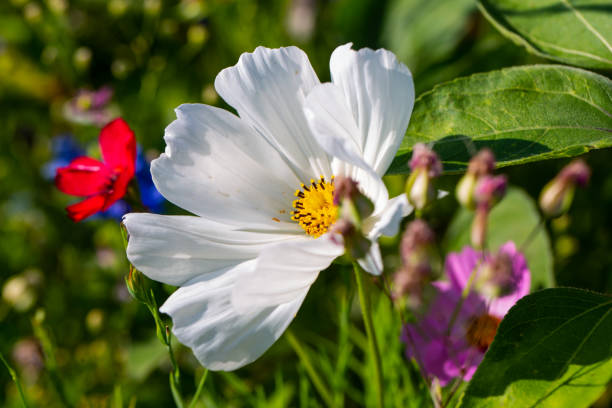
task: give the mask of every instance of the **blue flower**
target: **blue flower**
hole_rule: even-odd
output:
[[[74,159],[81,156],[85,156],[85,152],[78,143],[77,143],[72,135],[68,133],[62,133],[52,139],[51,149],[53,154],[53,159],[44,165],[41,171],[44,178],[48,180],[54,180],[58,168],[67,166]]]
[[[163,196],[159,192],[154,185],[150,171],[150,162],[146,160],[145,156],[141,148],[139,146],[138,150],[136,164],[136,177],[138,184],[142,203],[148,208],[150,212],[157,213],[163,213],[163,204],[165,200]]]

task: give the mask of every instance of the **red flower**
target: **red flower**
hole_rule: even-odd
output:
[[[136,144],[134,133],[123,119],[119,118],[109,123],[101,130],[99,142],[103,158],[103,162],[87,157],[80,157],[75,159],[68,166],[57,169],[55,183],[58,189],[67,194],[84,197],[88,197],[85,200],[67,207],[68,216],[75,221],[79,221],[101,211],[105,211],[114,203],[125,195],[127,187],[135,172]]]

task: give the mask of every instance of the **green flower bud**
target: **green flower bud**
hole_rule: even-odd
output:
[[[146,277],[139,271],[130,264],[128,276],[125,279],[126,285],[129,292],[133,298],[145,304],[151,304],[150,293],[150,286]]]
[[[437,195],[435,187],[433,185],[432,180],[440,175],[442,171],[442,165],[436,153],[424,144],[418,143],[413,148],[413,154],[409,164],[412,171],[407,181],[405,190],[408,200],[417,210],[421,210],[434,201]]]

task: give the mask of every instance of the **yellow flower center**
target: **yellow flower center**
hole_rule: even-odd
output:
[[[473,319],[468,326],[466,334],[466,338],[469,344],[479,349],[480,351],[485,352],[493,341],[498,327],[501,321],[498,317],[487,314],[485,314]]]
[[[326,181],[322,175],[318,181],[311,179],[309,185],[301,184],[301,190],[296,190],[295,195],[298,199],[293,202],[292,220],[297,221],[307,234],[316,238],[324,234],[332,224],[336,221],[337,215],[337,207],[333,203],[334,183],[333,175],[330,182]]]

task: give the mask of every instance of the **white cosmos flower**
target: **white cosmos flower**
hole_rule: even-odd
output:
[[[296,314],[311,285],[322,270],[343,253],[343,248],[333,243],[327,230],[335,218],[331,198],[333,176],[349,176],[358,182],[360,190],[375,203],[375,211],[364,223],[364,231],[374,243],[381,234],[395,235],[399,222],[410,210],[404,195],[391,199],[381,179],[395,155],[408,124],[414,101],[414,87],[410,71],[389,51],[364,49],[355,52],[347,43],[333,51],[330,62],[332,82],[321,84],[303,51],[295,47],[272,49],[259,47],[252,53],[243,54],[236,65],[220,72],[215,81],[216,91],[239,115],[208,105],[188,104],[176,108],[177,118],[165,130],[166,151],[152,163],[151,170],[156,187],[168,200],[194,214],[190,216],[168,216],[138,213],[128,214],[124,219],[130,236],[127,255],[134,266],[152,279],[179,287],[159,309],[173,318],[173,331],[179,341],[192,348],[200,363],[212,370],[234,370],[255,360],[279,338]],[[378,275],[383,267],[377,243],[360,263],[369,272]],[[307,212],[315,219],[303,221]],[[300,224],[291,218],[302,216]]]

